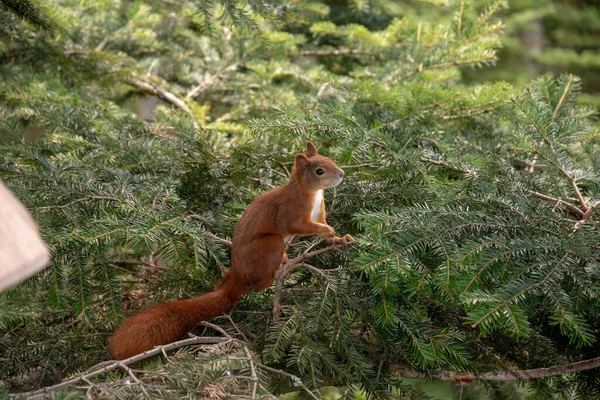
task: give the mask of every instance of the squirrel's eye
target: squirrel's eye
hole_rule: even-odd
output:
[[[323,175],[325,173],[324,169],[320,168],[316,170],[316,174],[319,175]]]

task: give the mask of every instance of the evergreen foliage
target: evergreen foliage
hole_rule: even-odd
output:
[[[494,64],[500,43],[502,1],[480,4],[450,1],[447,5],[385,2],[291,2],[52,0],[42,6],[67,35],[34,27],[35,21],[0,8],[0,177],[30,209],[53,256],[49,268],[0,296],[0,379],[12,393],[54,384],[107,358],[105,341],[124,315],[164,300],[192,297],[207,292],[228,265],[227,249],[206,232],[228,239],[244,210],[259,194],[286,181],[294,155],[308,138],[347,171],[341,186],[325,192],[329,223],[340,233],[350,233],[358,240],[355,246],[326,252],[307,261],[314,268],[297,269],[279,294],[274,289],[248,294],[227,315],[213,320],[231,336],[227,344],[189,347],[129,370],[127,366],[86,383],[90,397],[222,398],[256,394],[267,398],[302,389],[308,396],[320,396],[319,389],[335,385],[344,396],[427,398],[425,393],[402,379],[402,371],[418,371],[435,378],[443,371],[465,372],[508,371],[560,365],[599,356],[600,280],[597,212],[600,207],[598,131],[593,124],[594,109],[576,104],[582,83],[575,75],[544,76],[521,87],[502,82],[473,85],[462,80],[464,69]],[[593,370],[532,381],[528,389],[538,398],[599,398],[600,372]],[[320,244],[316,238],[295,239],[288,251],[290,259]],[[515,398],[516,382],[484,388],[499,398]],[[217,329],[200,326],[195,335],[224,335]],[[279,317],[273,315],[273,297],[283,294]],[[476,398],[481,387],[465,388],[463,398]],[[149,102],[159,105],[147,113]]]

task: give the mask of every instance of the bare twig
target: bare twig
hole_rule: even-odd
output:
[[[600,201],[596,201],[596,202],[587,208],[581,217],[581,220],[577,221],[574,225],[574,230],[578,230],[580,226],[586,222],[591,220],[593,212],[600,206]]]
[[[249,342],[248,338],[244,335],[244,334],[238,327],[233,320],[229,314],[225,313],[222,315],[225,316],[229,321],[237,332],[243,339],[244,341]]]
[[[224,329],[217,325],[204,321],[202,322],[200,322],[199,325],[202,325],[210,328],[215,330],[219,332],[224,336],[230,340],[235,340],[232,336],[227,333]]]
[[[122,360],[113,362],[101,368],[94,366],[79,376],[49,387],[44,388],[36,391],[11,394],[12,397],[22,397],[30,399],[40,399],[48,397],[48,394],[65,387],[72,386],[78,383],[108,372],[148,358],[160,354],[161,352],[196,344],[217,344],[229,341],[230,340],[216,337],[193,337],[161,346],[156,347],[153,349],[129,358]],[[98,364],[103,365],[107,364],[107,361]]]

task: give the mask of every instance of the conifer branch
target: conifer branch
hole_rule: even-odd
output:
[[[204,93],[209,87],[220,80],[224,74],[231,71],[235,71],[240,65],[240,62],[236,62],[227,67],[215,73],[205,80],[206,81],[201,82],[195,87],[186,95],[186,99],[192,99],[197,97]]]
[[[232,244],[232,242],[228,240],[221,238],[214,234],[208,231],[205,231],[204,234],[212,239],[217,242],[229,248],[231,248]]]
[[[77,199],[63,205],[40,207],[36,209],[42,211],[57,209],[64,209],[78,203],[92,201],[121,201],[117,197],[109,196],[88,196],[88,197]]]
[[[126,366],[162,353],[171,350],[191,345],[200,344],[221,344],[230,341],[230,339],[226,339],[214,337],[197,337],[185,339],[162,346],[158,346],[153,349],[126,359],[118,361],[105,361],[97,365],[107,365],[98,369],[98,366],[92,367],[77,377],[68,380],[55,385],[31,392],[18,393],[10,394],[10,396],[15,398],[24,397],[31,400],[47,398],[49,394],[66,387],[74,385],[81,382],[119,368],[124,369]]]
[[[298,386],[302,388],[312,399],[318,400],[319,398],[310,390],[304,385],[300,378],[294,375],[281,370],[270,367],[258,362],[255,362],[258,367],[271,372],[286,376],[292,380],[294,386]]]
[[[583,218],[586,213],[576,206],[572,204],[561,199],[557,198],[537,192],[532,190],[526,189],[527,192],[532,194],[536,197],[542,200],[553,202],[566,208],[572,213],[578,216]]]
[[[583,222],[584,221],[587,221],[591,219],[593,213],[599,206],[600,208],[600,201],[596,201],[595,203],[590,206],[589,207],[585,212],[582,217]]]
[[[251,398],[255,400],[258,386],[258,376],[257,376],[253,358],[249,349],[245,342],[240,341],[235,339],[230,335],[222,328],[217,325],[204,321],[200,323],[202,325],[218,331],[225,336],[228,340],[234,340],[240,344],[244,352],[249,365],[250,370],[251,374],[251,380],[253,381],[253,385]]]
[[[345,55],[364,56],[377,58],[382,59],[387,59],[385,58],[394,59],[382,52],[371,52],[353,49],[332,49],[330,50],[305,50],[298,52],[289,52],[285,54],[288,56],[299,56],[297,55],[306,56],[340,56]]]
[[[397,377],[408,378],[424,378],[445,381],[454,381],[458,383],[468,383],[475,380],[492,381],[513,381],[517,380],[524,381],[573,373],[594,369],[600,367],[600,357],[575,362],[570,364],[525,370],[497,371],[487,372],[479,374],[460,373],[452,371],[442,371],[430,374],[404,369],[398,366],[393,366],[391,369],[392,374]]]
[[[552,113],[552,118],[555,118],[567,95],[571,86],[573,80],[571,75],[570,77],[569,75],[569,79],[557,104],[553,112]]]
[[[193,122],[196,129],[199,129],[199,126],[193,113],[185,101],[181,99],[172,93],[154,83],[148,82],[132,77],[128,79],[128,83],[133,86],[141,90],[154,95],[172,105],[187,113],[191,117]]]
[[[331,250],[340,248],[349,245],[353,245],[356,241],[345,241],[347,242],[333,243],[324,248],[308,252],[305,252],[290,260],[283,264],[281,269],[277,275],[275,282],[275,291],[273,301],[273,321],[278,322],[281,315],[281,303],[283,291],[283,286],[285,278],[294,270],[298,268],[306,267],[312,271],[317,270],[322,275],[324,274],[314,267],[304,263],[305,260],[327,252]]]
[[[488,61],[491,61],[495,59],[495,54],[490,54],[489,56],[464,60],[458,60],[454,61],[435,64],[425,66],[421,64],[413,70],[400,77],[399,80],[402,81],[410,78],[418,73],[428,70],[442,69],[454,66],[462,66],[472,64],[476,64]]]

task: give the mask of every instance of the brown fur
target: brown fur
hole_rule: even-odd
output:
[[[314,145],[308,141],[306,153],[297,155],[290,179],[287,184],[272,190],[255,199],[243,215],[236,228],[232,242],[231,264],[229,272],[221,285],[213,292],[191,299],[160,304],[126,319],[123,324],[114,334],[110,341],[109,352],[115,359],[123,359],[177,340],[200,322],[214,318],[235,304],[247,290],[259,291],[271,285],[286,257],[284,238],[296,235],[316,235],[338,243],[352,240],[351,236],[335,237],[334,229],[326,224],[324,200],[321,205],[317,221],[312,221],[312,210],[317,191],[337,185],[343,177],[343,172],[331,159],[318,155]],[[324,170],[324,174],[317,175],[318,168]]]

